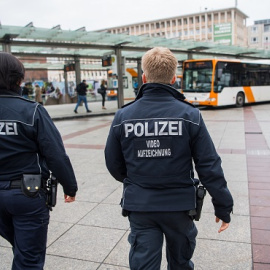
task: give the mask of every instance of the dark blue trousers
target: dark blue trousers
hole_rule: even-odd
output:
[[[12,245],[14,257],[13,261],[12,270],[20,270],[25,269],[30,270],[42,270],[45,262],[47,235],[49,220],[49,211],[46,205],[45,199],[45,194],[42,190],[35,198],[29,198],[24,195],[20,189],[8,189],[4,190],[0,182],[0,235],[8,241]]]
[[[194,269],[194,266],[191,260],[196,244],[197,229],[193,221],[187,214],[186,212],[130,212],[129,217],[131,232],[129,235],[128,239],[131,246],[129,257],[130,270],[156,270],[160,269],[162,254],[163,238],[165,235],[166,247],[166,254],[168,266],[167,270],[187,270]]]

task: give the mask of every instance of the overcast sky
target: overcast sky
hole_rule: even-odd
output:
[[[217,0],[0,0],[0,21],[2,25],[24,26],[33,21],[34,27],[51,28],[59,24],[63,30],[75,30],[81,27],[86,27],[86,31],[91,31],[118,26],[135,23],[171,17],[196,13],[206,9],[211,10],[234,7],[237,1],[237,7],[248,16],[247,25],[252,25],[254,20],[266,19],[270,19],[270,0],[223,0],[225,1]]]

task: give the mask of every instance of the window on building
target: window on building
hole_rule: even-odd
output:
[[[199,35],[200,33],[200,29],[196,29],[196,35]]]
[[[179,31],[178,34],[181,38],[182,35],[182,31]]]
[[[180,19],[178,19],[178,25],[182,25],[182,20]]]
[[[251,43],[258,43],[258,38],[256,37],[252,37],[251,39]]]
[[[270,32],[270,25],[264,25],[264,32]]]
[[[185,17],[184,21],[184,25],[187,25],[187,19]]]
[[[203,14],[201,17],[201,21],[204,22],[205,22],[205,16]]]
[[[173,20],[172,22],[172,26],[176,26],[176,20]]]
[[[212,33],[212,27],[208,27],[207,31],[209,32],[207,33]]]
[[[201,30],[202,34],[205,34],[205,28],[202,28]]]
[[[167,27],[170,27],[170,21],[167,21]]]
[[[267,42],[269,41],[269,37],[267,35],[265,38],[264,36],[264,41]]]
[[[184,35],[187,36],[188,34],[188,30],[184,30]]]
[[[223,11],[221,14],[221,22],[224,22],[225,20],[225,13]]]
[[[198,23],[200,22],[200,17],[198,15],[195,19],[197,24]]]
[[[160,28],[160,24],[158,23],[156,23],[156,29],[159,29]]]
[[[190,18],[189,20],[190,24],[193,24],[193,18]]]
[[[253,26],[252,29],[252,33],[256,33],[258,29],[256,26]]]
[[[211,15],[207,15],[207,19],[209,23],[210,22],[212,21],[212,16]]]
[[[193,35],[194,33],[193,29],[192,31],[191,29],[189,32],[190,35]]]

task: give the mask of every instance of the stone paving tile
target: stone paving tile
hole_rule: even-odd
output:
[[[259,123],[254,112],[256,111],[256,107],[249,107],[244,109],[245,121],[246,146],[247,150],[247,168],[249,183],[250,183],[249,188],[250,215],[251,221],[251,233],[253,256],[254,269],[265,269],[261,265],[267,264],[268,269],[270,269],[270,232],[268,226],[263,222],[268,220],[270,216],[270,189],[263,189],[263,186],[266,182],[269,186],[270,161],[269,148],[266,140]],[[258,189],[260,184],[261,189]]]
[[[87,270],[94,270],[99,268],[100,264],[101,263],[97,263],[89,261],[80,260],[69,258],[60,257],[51,255],[47,255],[46,257],[46,261],[45,265],[44,270]]]
[[[193,261],[195,265],[195,270],[252,270],[251,245],[247,243],[223,241],[220,241],[208,239],[202,239],[198,238],[197,241],[197,246],[194,254]]]
[[[11,247],[7,248],[2,246],[1,241],[0,244],[0,270],[6,270],[11,269],[12,262],[13,258],[12,250]]]
[[[129,223],[127,218],[123,218],[121,214],[121,208],[119,205],[103,204],[99,204],[94,210],[89,213],[82,219],[78,222],[78,224],[91,226],[95,226],[105,228],[119,229],[126,230],[129,228]]]
[[[254,176],[249,175],[249,182],[252,183],[259,183],[263,184],[265,183],[269,183],[269,176],[263,175],[265,176],[259,176],[259,178],[256,174],[255,176],[253,175]]]
[[[269,270],[269,264],[255,263],[253,265],[253,270]]]
[[[210,213],[203,213],[199,222],[195,222],[195,226],[196,225],[199,232],[198,235],[199,238],[206,239],[216,240],[230,242],[246,243],[251,244],[251,239],[250,230],[247,230],[246,227],[243,227],[243,224],[250,224],[250,220],[249,216],[232,215],[232,219],[228,230],[224,233],[217,233],[221,223],[215,223],[215,216]]]
[[[116,244],[118,243],[125,233],[125,230],[119,230],[108,228],[102,228],[90,226],[76,225],[67,232],[47,249],[47,253],[52,255],[56,255],[62,257],[69,257],[74,259],[87,260],[94,262],[102,262],[108,255]]]
[[[1,254],[1,249],[2,247],[7,248],[11,248],[11,246],[8,241],[7,241],[3,238],[0,236],[0,256]],[[0,257],[1,259],[1,255]]]
[[[260,217],[270,217],[270,205],[269,207],[261,206],[252,206],[251,204],[250,208],[250,212],[251,216]]]
[[[50,221],[66,222],[74,224],[78,222],[80,220],[95,207],[96,207],[97,203],[93,203],[89,202],[79,201],[80,198],[77,198],[75,202],[71,204],[64,203],[63,199],[62,197],[60,201],[58,198],[57,207],[53,208],[53,210],[50,215]],[[59,193],[58,196],[60,196]]]
[[[253,229],[252,232],[252,243],[257,244],[264,245],[268,245],[270,248],[270,230],[261,229],[259,230],[257,229]]]
[[[59,239],[62,236],[69,230],[71,229],[74,224],[65,222],[58,222],[50,220],[49,228],[48,229],[48,233],[47,246],[49,246]]]
[[[269,257],[270,251],[270,246],[268,245],[258,245],[254,244],[252,247],[253,251],[253,262],[256,263],[268,264],[268,268],[265,269],[269,269],[270,259],[270,255]]]
[[[255,229],[259,229],[264,230],[262,229],[269,230],[270,232],[270,216],[269,218],[261,217],[253,217],[251,220],[251,228]]]
[[[112,265],[108,264],[102,264],[102,266],[97,269],[100,270],[125,270],[130,269],[129,267],[117,266]]]

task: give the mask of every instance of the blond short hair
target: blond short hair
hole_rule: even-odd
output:
[[[176,58],[173,54],[168,48],[160,47],[156,47],[146,52],[144,56],[142,58],[142,68],[147,80],[147,82],[156,83],[170,84],[173,78],[176,73],[178,62]]]

